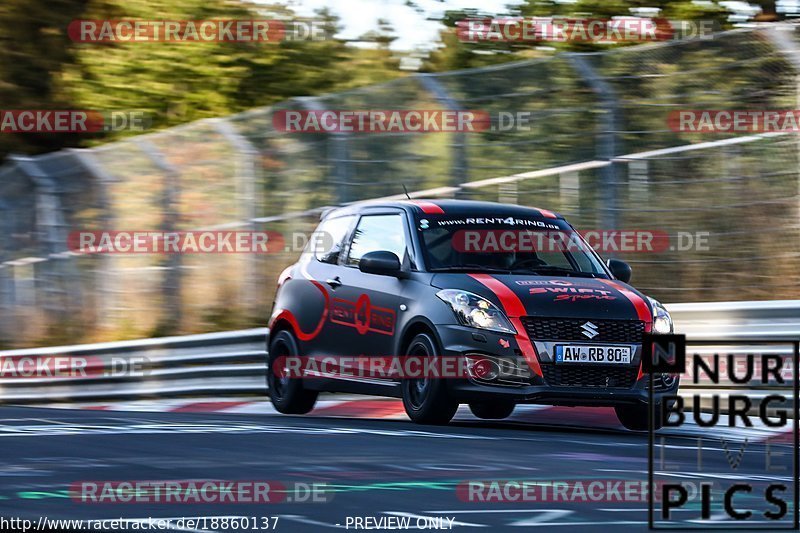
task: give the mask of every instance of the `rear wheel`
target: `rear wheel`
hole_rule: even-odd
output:
[[[319,392],[305,389],[301,379],[288,377],[286,370],[286,366],[281,364],[285,357],[299,357],[299,350],[296,340],[290,331],[282,330],[277,333],[270,341],[268,357],[267,384],[271,402],[277,411],[286,414],[305,414],[313,410]]]
[[[485,403],[470,403],[469,406],[471,412],[477,417],[482,419],[495,420],[504,419],[511,415],[515,407],[514,402],[500,401],[499,402]]]
[[[401,383],[402,400],[406,413],[413,422],[423,424],[447,424],[454,416],[458,408],[458,403],[450,397],[444,380],[426,377],[419,379],[404,379]],[[434,341],[428,333],[418,335],[412,339],[405,352],[408,356],[421,357],[436,357],[438,352]]]
[[[649,405],[636,405],[634,406],[618,406],[614,408],[618,419],[625,428],[634,431],[647,431],[649,428],[648,422],[649,412]],[[654,429],[659,429],[663,426],[660,416],[660,406],[656,404],[653,423]]]

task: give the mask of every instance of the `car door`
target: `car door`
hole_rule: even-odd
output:
[[[398,315],[401,311],[401,305],[408,305],[403,296],[405,285],[409,281],[390,276],[364,273],[359,270],[359,260],[367,253],[375,251],[389,251],[395,253],[406,268],[413,262],[409,246],[410,236],[404,211],[386,208],[363,213],[353,231],[345,255],[339,259],[342,265],[341,278],[342,285],[336,290],[336,295],[331,304],[331,320],[338,325],[337,336],[341,344],[353,355],[375,356],[380,355],[394,355],[394,337],[397,332]]]
[[[341,282],[342,272],[347,269],[340,264],[341,255],[346,246],[346,242],[357,219],[353,214],[324,220],[312,235],[307,248],[304,252],[303,275],[308,282],[303,293],[299,295],[298,308],[303,317],[303,323],[308,330],[316,333],[304,335],[301,341],[303,354],[315,356],[345,355],[344,347],[338,342],[339,328],[331,319],[331,308],[333,300],[337,297]]]

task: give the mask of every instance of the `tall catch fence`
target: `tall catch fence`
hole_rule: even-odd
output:
[[[792,25],[724,32],[707,38],[616,48],[602,53],[561,53],[545,58],[457,72],[412,75],[381,84],[340,93],[301,98],[223,118],[202,121],[93,148],[63,151],[36,157],[11,156],[0,170],[0,345],[11,347],[44,343],[115,339],[262,326],[269,312],[279,271],[296,259],[295,235],[311,232],[323,207],[401,194],[403,183],[415,197],[473,198],[538,206],[564,213],[581,230],[654,230],[670,234],[670,247],[656,252],[606,252],[634,265],[634,284],[665,302],[799,298],[800,147],[795,134],[715,134],[673,131],[668,125],[669,112],[684,109],[774,110],[797,108],[800,82],[800,38]],[[76,230],[190,230],[207,228],[275,231],[286,235],[288,251],[269,254],[78,255],[68,251],[67,236]],[[490,131],[433,133],[286,133],[273,126],[275,112],[324,110],[472,110],[489,112],[494,120]],[[511,128],[499,121],[523,113],[528,117],[526,125]]]

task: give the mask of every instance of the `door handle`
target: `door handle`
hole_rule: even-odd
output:
[[[331,278],[326,280],[326,284],[327,284],[333,289],[335,289],[343,284],[341,282],[339,277],[337,276],[333,278]]]

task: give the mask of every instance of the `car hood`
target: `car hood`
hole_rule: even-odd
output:
[[[651,321],[650,305],[645,295],[621,281],[589,278],[488,274],[441,273],[434,276],[431,281],[432,286],[443,289],[461,289],[485,297],[503,309],[509,317],[529,316],[598,319],[638,320]]]

